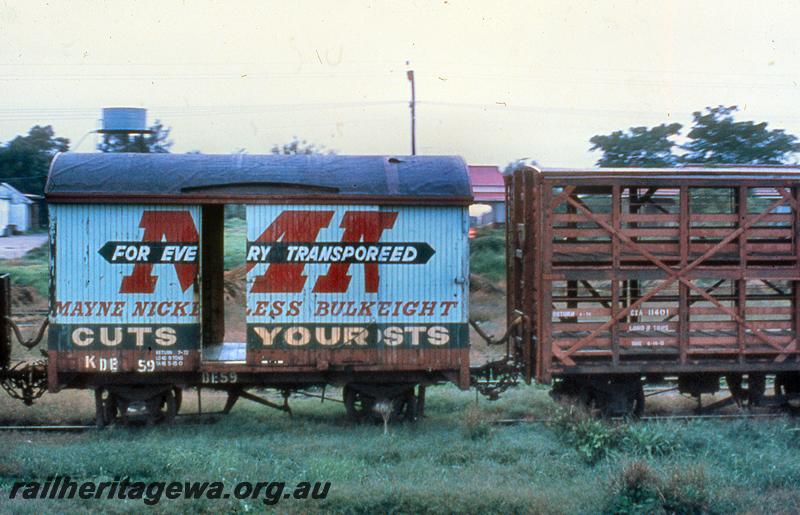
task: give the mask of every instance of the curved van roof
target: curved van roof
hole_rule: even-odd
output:
[[[67,153],[58,154],[51,165],[45,191],[46,199],[51,202],[118,203],[256,203],[344,202],[392,204],[468,204],[472,198],[467,167],[462,158],[455,156],[406,156],[264,155],[235,154],[227,155],[116,153]]]

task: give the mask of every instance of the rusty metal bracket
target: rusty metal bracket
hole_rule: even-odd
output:
[[[479,367],[470,368],[470,385],[490,400],[497,400],[502,393],[509,388],[516,385],[525,367],[519,351],[512,356],[508,351],[505,358],[487,363]],[[524,324],[529,319],[524,315],[520,315],[511,322],[502,337],[496,340],[485,332],[475,320],[469,319],[470,325],[474,328],[481,338],[485,340],[488,346],[494,346],[507,344],[512,333],[515,328]]]
[[[473,319],[469,319],[469,323],[481,337],[489,346],[504,345],[508,340],[512,331],[515,327],[524,323],[527,318],[525,315],[520,315],[509,325],[504,334],[500,339],[496,340],[482,329],[477,321]]]
[[[49,324],[49,318],[45,318],[34,337],[26,340],[23,336],[19,327],[10,316],[6,316],[5,319],[12,329],[18,341],[21,345],[29,350],[37,346],[41,341]]]
[[[228,414],[240,397],[256,403],[261,404],[280,411],[287,413],[291,416],[292,412],[288,404],[288,398],[292,391],[284,389],[280,391],[283,397],[283,404],[278,404],[248,392],[244,388],[240,387],[228,391],[228,398],[223,409],[223,414]]]

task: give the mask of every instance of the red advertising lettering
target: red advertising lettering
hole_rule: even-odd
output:
[[[198,270],[196,255],[196,246],[199,240],[197,229],[189,211],[144,211],[139,226],[144,230],[142,242],[159,243],[165,243],[195,244],[195,256],[191,259],[184,257],[173,259],[169,262],[176,272],[182,291],[186,291],[192,284],[197,276]],[[154,292],[159,277],[153,274],[153,267],[157,264],[164,264],[166,261],[149,262],[141,248],[136,250],[134,258],[138,260],[134,266],[133,272],[122,279],[120,293],[134,294],[132,293],[150,294]],[[191,249],[184,246],[176,249],[164,248],[167,254],[175,255],[192,256]]]
[[[256,242],[264,243],[282,241],[315,241],[320,230],[328,226],[333,216],[333,211],[310,211],[299,210],[295,211],[283,211],[259,237]],[[255,278],[251,292],[258,293],[297,292],[302,291],[307,278],[303,275],[304,263],[281,263],[279,264],[270,264],[264,274]],[[248,264],[248,269],[252,267],[252,264]]]
[[[345,229],[341,241],[345,243],[361,242],[372,243],[379,241],[384,230],[392,228],[397,218],[398,212],[356,211],[345,213],[340,226]],[[329,269],[326,275],[319,277],[313,291],[317,293],[342,293],[347,291],[351,278],[348,274],[350,263],[335,263],[330,265]],[[379,284],[379,272],[377,263],[363,263],[365,282],[365,292],[370,293],[377,293]]]

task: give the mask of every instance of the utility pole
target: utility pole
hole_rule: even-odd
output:
[[[415,128],[415,88],[414,71],[410,68],[407,72],[407,78],[411,84],[411,100],[409,105],[411,114],[411,154],[416,156]],[[410,67],[410,61],[406,61],[406,65]]]

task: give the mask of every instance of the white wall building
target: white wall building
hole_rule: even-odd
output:
[[[0,233],[7,236],[16,233],[25,232],[31,229],[31,209],[33,202],[17,189],[5,182],[0,183]]]

